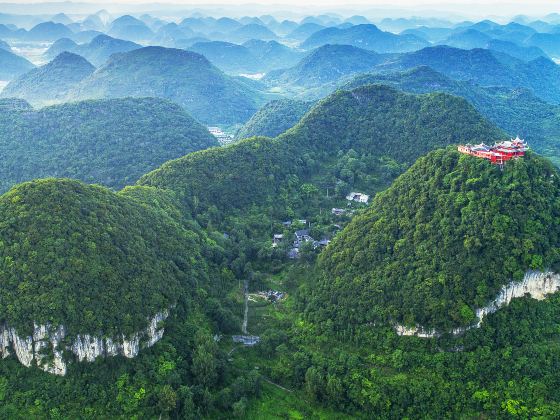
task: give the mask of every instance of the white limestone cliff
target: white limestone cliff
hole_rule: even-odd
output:
[[[19,336],[15,329],[5,324],[0,324],[0,356],[7,357],[13,352],[20,362],[25,366],[29,367],[35,362],[40,368],[50,373],[65,376],[67,368],[67,362],[63,355],[64,350],[75,355],[78,361],[92,362],[98,357],[109,357],[119,355],[129,358],[137,356],[141,348],[151,347],[163,337],[164,329],[159,327],[160,322],[164,321],[170,313],[166,310],[148,319],[148,327],[128,337],[123,336],[112,338],[88,335],[89,334],[79,335],[69,344],[65,348],[63,343],[66,333],[64,326],[40,325],[34,324],[32,336]],[[52,353],[52,357],[46,357],[46,353]]]
[[[560,290],[560,274],[550,272],[528,271],[521,282],[517,282],[513,281],[503,286],[495,299],[485,306],[476,310],[476,323],[466,327],[453,329],[450,333],[453,335],[459,335],[470,329],[480,327],[485,316],[492,313],[505,306],[509,305],[512,299],[521,297],[528,295],[534,299],[539,300],[544,300],[547,296]],[[398,335],[405,336],[415,336],[423,338],[433,338],[442,334],[434,329],[426,329],[421,326],[411,327],[396,324],[394,327]]]

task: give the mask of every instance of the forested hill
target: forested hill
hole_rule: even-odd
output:
[[[446,46],[435,46],[402,55],[377,67],[377,72],[400,71],[425,65],[456,80],[476,81],[480,86],[503,86],[513,88],[521,87],[530,89],[539,97],[549,102],[560,103],[560,67],[552,61],[543,57],[527,62],[499,52],[482,49],[463,50]]]
[[[0,100],[0,171],[0,192],[19,182],[49,176],[77,178],[89,183],[99,183],[119,189],[127,184],[132,184],[142,175],[169,160],[177,158],[190,152],[218,145],[216,139],[180,107],[165,100],[156,98],[134,99],[129,98],[78,102],[32,110],[25,101],[8,99]]]
[[[307,102],[288,99],[282,99],[269,102],[260,109],[251,118],[236,134],[236,139],[243,139],[258,136],[275,137],[281,134],[298,123],[303,116],[312,106],[314,102]]]
[[[334,187],[341,182],[340,194],[349,193],[345,189],[357,187],[375,191],[386,186],[401,169],[429,151],[452,143],[490,141],[501,137],[503,133],[485,120],[464,100],[444,94],[434,94],[418,96],[402,93],[385,86],[368,86],[349,91],[339,91],[319,103],[292,129],[275,139],[261,138],[248,139],[228,147],[195,153],[165,164],[159,169],[143,177],[140,184],[169,188],[179,193],[188,209],[193,212],[213,205],[222,210],[240,208],[255,204],[276,208],[281,216],[288,210],[280,192],[290,178],[291,184],[312,181],[318,184]],[[346,181],[342,181],[340,163],[351,150],[355,161],[346,174]]]
[[[43,105],[61,100],[82,80],[94,73],[95,67],[84,58],[78,55],[64,51],[49,63],[41,67],[33,69],[8,84],[1,93],[1,97],[8,98],[15,97],[27,100],[35,105]]]
[[[0,80],[11,80],[32,69],[35,67],[30,61],[5,49],[0,48]]]
[[[186,230],[161,208],[154,208],[140,201],[138,192],[129,197],[122,193],[116,194],[100,186],[91,186],[72,180],[45,179],[21,184],[0,197],[0,256],[0,274],[2,281],[0,292],[0,319],[16,329],[19,334],[30,334],[34,323],[64,325],[70,336],[81,333],[115,336],[120,333],[127,335],[146,327],[146,319],[178,302],[181,296],[192,293],[196,282],[204,278],[203,264],[198,257],[200,246],[197,235]]]
[[[298,64],[291,68],[271,72],[263,78],[263,82],[273,86],[278,85],[293,85],[304,86],[308,88],[320,86],[324,84],[334,82],[346,76],[369,71],[375,66],[388,59],[386,56],[367,50],[348,45],[324,45],[314,50],[301,60]]]
[[[412,93],[444,92],[467,99],[480,113],[513,136],[518,135],[527,140],[532,148],[552,159],[557,165],[560,161],[560,106],[546,102],[533,94],[530,90],[525,88],[483,87],[468,81],[453,80],[427,66],[421,66],[408,71],[382,74],[367,74],[358,76],[344,86],[346,90],[369,84],[383,83]]]
[[[74,99],[86,99],[128,97],[159,97],[168,99],[181,105],[197,120],[210,124],[220,124],[243,123],[251,117],[261,104],[263,94],[228,76],[214,66],[202,55],[188,51],[158,47],[145,47],[128,52],[112,55],[108,62],[80,84],[69,96]]]
[[[514,279],[521,279],[527,269],[554,269],[560,261],[560,175],[550,162],[531,153],[524,158],[508,162],[503,171],[485,160],[461,154],[454,147],[433,152],[421,158],[386,191],[376,196],[370,208],[363,214],[355,217],[319,258],[322,275],[316,286],[313,299],[307,309],[307,315],[315,321],[332,323],[339,331],[370,323],[397,322],[412,326],[417,324],[442,330],[472,323],[475,319],[475,309],[484,306],[495,297],[502,286]]]

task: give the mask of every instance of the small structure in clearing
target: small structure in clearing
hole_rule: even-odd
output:
[[[352,192],[345,197],[349,201],[353,201],[355,202],[367,204],[369,200],[369,195],[367,195],[363,193],[356,192]]]

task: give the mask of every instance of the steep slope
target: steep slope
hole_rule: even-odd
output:
[[[560,33],[536,33],[529,38],[526,42],[527,45],[537,47],[543,50],[551,56],[556,57],[560,57],[560,49],[559,45],[560,41]]]
[[[35,67],[33,64],[24,58],[4,49],[0,48],[0,80],[11,80],[32,69]]]
[[[287,39],[295,40],[303,42],[308,38],[315,33],[325,29],[325,26],[316,23],[308,22],[295,26],[286,36]]]
[[[9,83],[0,94],[0,97],[12,97],[24,99],[35,105],[42,105],[61,100],[81,81],[92,74],[96,70],[94,66],[81,56],[67,52],[63,52],[48,64],[32,70]]]
[[[537,47],[531,46],[526,47],[518,45],[508,41],[504,41],[492,39],[485,46],[485,48],[495,51],[501,52],[508,55],[528,62],[536,59],[541,57],[548,58],[547,54],[541,49]]]
[[[485,160],[461,154],[453,148],[433,152],[419,160],[386,191],[376,196],[372,205],[364,214],[357,216],[321,255],[320,266],[323,273],[312,303],[306,312],[315,320],[333,322],[337,328],[351,328],[369,323],[397,323],[413,326],[434,327],[442,332],[454,327],[468,325],[475,321],[475,310],[495,298],[502,287],[514,279],[519,281],[528,269],[555,268],[560,261],[560,223],[560,181],[558,173],[548,161],[532,154],[520,160],[508,162],[503,172]]]
[[[34,358],[46,370],[60,375],[66,372],[65,350],[76,355],[79,360],[93,361],[95,357],[122,354],[128,357],[136,356],[140,347],[153,345],[163,334],[161,322],[181,297],[192,296],[194,284],[205,277],[197,261],[200,248],[197,236],[183,228],[163,207],[153,207],[125,194],[116,194],[100,186],[88,186],[77,181],[48,179],[20,184],[0,197],[0,214],[3,221],[0,225],[1,250],[0,315],[3,331],[0,351],[4,357],[13,350],[24,365],[29,366]],[[8,331],[10,335],[7,343],[5,336]]]
[[[78,44],[71,39],[67,38],[61,38],[54,42],[49,48],[42,56],[49,61],[53,60],[55,58],[63,52],[70,52],[74,51]]]
[[[268,71],[283,68],[290,67],[296,64],[306,54],[304,53],[283,45],[276,41],[266,41],[253,39],[246,42],[242,45],[246,48],[261,62],[261,71]]]
[[[236,134],[236,139],[242,139],[257,136],[276,137],[295,125],[312,106],[314,102],[306,102],[287,99],[275,100],[266,104],[256,113],[251,118]]]
[[[133,183],[143,174],[170,159],[177,158],[193,151],[217,145],[216,141],[205,128],[195,121],[178,106],[161,99],[116,99],[74,103],[54,106],[35,111],[11,100],[2,100],[6,103],[0,115],[0,150],[3,157],[0,161],[0,191],[4,191],[16,183],[41,177],[55,176],[77,178],[90,183],[98,183],[117,188]]]
[[[235,42],[245,42],[252,39],[256,39],[268,41],[269,40],[273,40],[277,38],[276,34],[266,27],[261,24],[251,23],[242,26],[227,35],[227,38]]]
[[[458,33],[454,33],[439,43],[450,46],[457,48],[466,49],[483,48],[491,40],[490,36],[474,29],[468,29]]]
[[[154,35],[152,31],[144,22],[129,15],[125,15],[118,18],[111,23],[108,33],[112,37],[124,39],[139,42],[151,39]]]
[[[0,40],[0,49],[10,52],[12,52],[12,50],[9,44],[6,42],[2,40]]]
[[[542,99],[556,103],[560,103],[560,66],[545,58],[541,57],[527,63],[504,54],[483,49],[463,50],[445,46],[425,48],[419,51],[401,56],[385,64],[378,66],[377,71],[387,71],[404,70],[425,65],[454,79],[461,80],[471,80],[482,86],[500,86],[516,88],[525,87],[533,90],[536,95]]]
[[[227,42],[217,41],[199,42],[192,45],[189,50],[200,54],[204,56],[213,64],[224,72],[237,74],[242,73],[254,73],[260,71],[262,67],[262,62],[256,57],[244,46]]]
[[[105,35],[98,35],[88,43],[77,46],[72,52],[74,52],[84,57],[94,65],[99,66],[103,65],[109,58],[113,54],[127,52],[140,48],[142,46],[133,42],[120,39],[116,39]]]
[[[61,38],[65,38],[71,37],[73,33],[68,27],[63,24],[59,23],[48,22],[44,22],[35,26],[25,34],[25,39],[31,41],[54,41]]]
[[[363,85],[380,83],[390,85],[402,90],[414,93],[446,92],[467,99],[480,113],[513,136],[519,135],[526,139],[536,151],[552,159],[557,165],[560,161],[560,107],[541,100],[527,89],[519,89],[492,87],[482,87],[467,81],[455,81],[428,67],[423,66],[406,72],[400,72],[388,74],[375,74],[358,76],[343,87],[348,88],[355,88]]]
[[[295,66],[289,69],[275,71],[268,74],[262,81],[272,85],[297,85],[309,88],[319,86],[327,83],[331,83],[353,74],[370,71],[375,66],[386,60],[384,56],[377,53],[348,45],[325,45],[316,49],[303,59]]]
[[[256,138],[243,141],[228,147],[194,153],[166,164],[141,179],[138,183],[176,190],[182,200],[186,211],[200,212],[209,206],[228,211],[247,208],[252,205],[268,205],[278,208],[279,217],[285,217],[286,204],[280,193],[295,176],[298,183],[322,180],[333,188],[340,176],[337,163],[351,148],[359,159],[363,159],[363,166],[355,181],[340,189],[340,194],[346,194],[351,187],[368,188],[367,192],[374,192],[382,188],[405,166],[429,150],[459,141],[480,142],[498,138],[503,134],[484,120],[464,100],[442,94],[417,96],[400,93],[387,87],[369,86],[349,91],[339,91],[317,105],[291,130],[275,139]]]
[[[194,117],[200,121],[211,124],[244,122],[257,110],[260,99],[259,93],[227,76],[215,67],[204,57],[196,53],[181,50],[158,47],[147,47],[112,56],[108,63],[99,69],[90,77],[84,80],[72,94],[72,98],[136,97],[155,96],[169,99],[183,106]]]
[[[332,27],[321,30],[313,34],[302,43],[301,47],[305,49],[311,49],[319,47],[326,44],[339,44],[350,45],[361,48],[374,51],[378,53],[390,53],[414,51],[429,46],[428,42],[413,35],[398,35],[388,32],[383,32],[374,25],[358,25],[345,29],[341,29]]]

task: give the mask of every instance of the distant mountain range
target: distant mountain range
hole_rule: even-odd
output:
[[[386,57],[377,53],[348,45],[324,45],[311,52],[296,65],[294,67],[284,70],[273,71],[266,75],[262,81],[270,85],[294,85],[308,87],[316,87],[327,83],[331,83],[353,74],[365,72],[372,70],[375,66],[385,61]]]
[[[120,54],[114,54],[107,63],[83,81],[70,93],[70,98],[76,99],[155,96],[169,99],[181,105],[198,120],[209,124],[245,122],[254,114],[262,101],[262,96],[258,91],[250,89],[247,85],[229,77],[216,68],[204,57],[197,53],[159,47],[147,47]]]
[[[78,83],[92,74],[95,70],[94,66],[81,56],[66,52],[64,52],[59,55],[51,62],[41,67],[33,69],[14,80],[9,83],[0,94],[0,96],[5,98],[14,97],[23,99],[35,105],[43,105],[60,101],[66,98],[70,91],[77,86]]]
[[[72,52],[82,56],[96,66],[100,66],[105,63],[112,54],[126,52],[140,48],[142,46],[133,42],[120,39],[116,39],[106,35],[98,35],[92,39],[89,43],[81,44],[77,44],[69,38],[63,38],[58,40],[50,46],[43,56],[47,59],[51,59],[55,57],[63,51]]]
[[[424,49],[397,57],[377,67],[376,71],[400,71],[424,65],[428,66],[441,73],[456,80],[471,80],[482,86],[526,87],[532,90],[539,98],[556,103],[560,103],[560,67],[550,60],[543,57],[527,62],[517,59],[505,54],[482,49],[465,50],[444,46],[438,46]]]
[[[4,48],[0,48],[0,80],[11,80],[17,77],[35,67],[33,64],[26,59],[13,53],[5,48],[5,45]]]
[[[428,67],[424,66],[409,71],[390,74],[375,74],[358,76],[343,87],[349,89],[370,84],[386,84],[407,92],[418,93],[444,92],[465,98],[483,115],[513,136],[519,135],[527,140],[533,149],[549,157],[556,163],[560,163],[560,106],[548,103],[538,98],[530,90],[519,88],[491,87],[483,87],[468,81],[456,81]]]
[[[350,45],[364,49],[372,50],[378,53],[389,53],[414,51],[430,45],[427,41],[414,35],[407,34],[403,35],[397,35],[393,33],[382,31],[374,25],[368,24],[366,25],[356,25],[346,29],[332,28],[326,28],[314,33],[301,44],[301,48],[310,49],[319,47],[326,44],[341,44]]]

